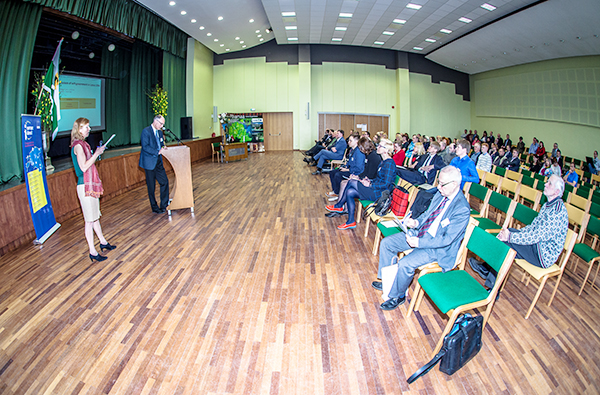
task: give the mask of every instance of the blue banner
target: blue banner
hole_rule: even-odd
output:
[[[37,238],[34,243],[41,244],[61,226],[56,222],[48,191],[44,154],[42,146],[41,116],[25,115],[21,115],[22,144],[24,173],[27,190],[30,209],[36,235]]]

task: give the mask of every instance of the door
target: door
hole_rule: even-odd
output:
[[[264,141],[266,151],[293,150],[293,112],[278,112],[276,113],[263,113]]]

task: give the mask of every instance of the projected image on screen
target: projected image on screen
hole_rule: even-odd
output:
[[[59,131],[71,132],[74,121],[78,118],[83,117],[90,120],[90,126],[92,130],[105,130],[104,115],[104,80],[100,78],[86,77],[62,74],[60,77],[60,95],[61,119],[59,122]]]

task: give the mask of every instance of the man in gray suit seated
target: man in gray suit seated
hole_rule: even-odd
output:
[[[385,237],[380,246],[378,279],[382,277],[382,268],[392,265],[396,261],[398,253],[413,249],[411,253],[398,260],[398,271],[388,295],[390,299],[380,305],[383,310],[392,310],[404,303],[406,292],[413,278],[416,269],[425,264],[437,262],[444,271],[451,270],[454,266],[456,258],[470,218],[470,206],[460,188],[462,178],[460,170],[453,166],[446,166],[441,171],[439,176],[438,191],[434,196],[429,207],[422,215],[415,219],[409,218],[404,220],[404,224],[409,228],[408,234],[402,232],[391,236]],[[376,281],[371,284],[376,290],[382,290],[382,282]]]

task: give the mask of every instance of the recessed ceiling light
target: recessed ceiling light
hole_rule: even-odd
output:
[[[240,44],[243,44],[244,42],[245,41],[240,41]]]
[[[400,24],[405,24],[406,22],[406,20],[400,19],[395,19],[394,18],[393,23]]]
[[[289,36],[288,41],[298,41],[298,38],[296,37],[290,37]]]
[[[336,31],[346,31],[347,29],[347,27],[343,27],[337,26],[335,28]]]
[[[181,11],[181,15],[185,15],[188,13],[185,11]]]
[[[504,55],[507,55],[507,52],[503,52]]]
[[[260,38],[259,40],[260,42],[264,41],[264,38]]]
[[[342,18],[352,18],[353,14],[351,13],[339,13],[339,17]]]
[[[332,38],[332,41],[341,42],[342,40],[342,38]]]
[[[248,46],[244,45],[243,44],[242,48],[246,48]]]
[[[421,47],[413,47],[413,50],[421,51],[424,49]]]
[[[241,38],[239,37],[235,37],[235,40],[239,40]]]
[[[192,19],[191,22],[191,23],[195,23],[198,21],[196,19]]]
[[[390,31],[383,31],[383,33],[381,34],[390,36],[394,35],[394,32]]]
[[[463,63],[463,66],[467,66],[467,64],[465,63]]]
[[[226,51],[230,51],[229,47],[228,49],[227,47]]]
[[[253,23],[254,21],[254,19],[250,19],[249,22],[249,23]]]
[[[171,1],[170,0],[169,5],[172,6],[176,5],[175,1]]]
[[[255,33],[258,33],[256,34],[260,33],[260,30],[256,30]]]
[[[260,34],[256,37],[261,38],[263,36]]]
[[[292,17],[296,16],[296,13],[292,11],[288,12],[281,12],[282,17]]]
[[[448,34],[452,33],[452,31],[447,29],[441,29],[440,32],[443,33]]]
[[[222,15],[221,17],[220,15],[217,19],[220,21],[224,20],[223,19]]]
[[[485,9],[489,11],[492,11],[496,9],[497,7],[494,6],[490,4],[486,3],[485,3],[480,6],[480,7]]]
[[[285,30],[297,30],[297,26],[285,26]]]
[[[208,35],[209,37],[212,36],[212,33],[207,33],[207,37]]]
[[[471,62],[474,64],[477,62],[474,60]]]
[[[199,30],[203,30],[206,28],[204,26],[200,26],[199,29]]]
[[[424,40],[427,42],[433,43],[437,41],[434,39],[429,38]]]
[[[214,42],[218,42],[219,41],[216,37],[214,40]]]
[[[381,41],[375,41],[374,44],[377,45],[384,45],[385,43]]]
[[[406,8],[417,10],[421,9],[423,7],[420,5],[415,4],[411,3],[408,3],[406,6]]]
[[[220,47],[224,47],[224,44],[220,44]]]
[[[458,19],[460,21],[464,23],[471,23],[472,21],[471,19],[464,17],[462,17]]]

